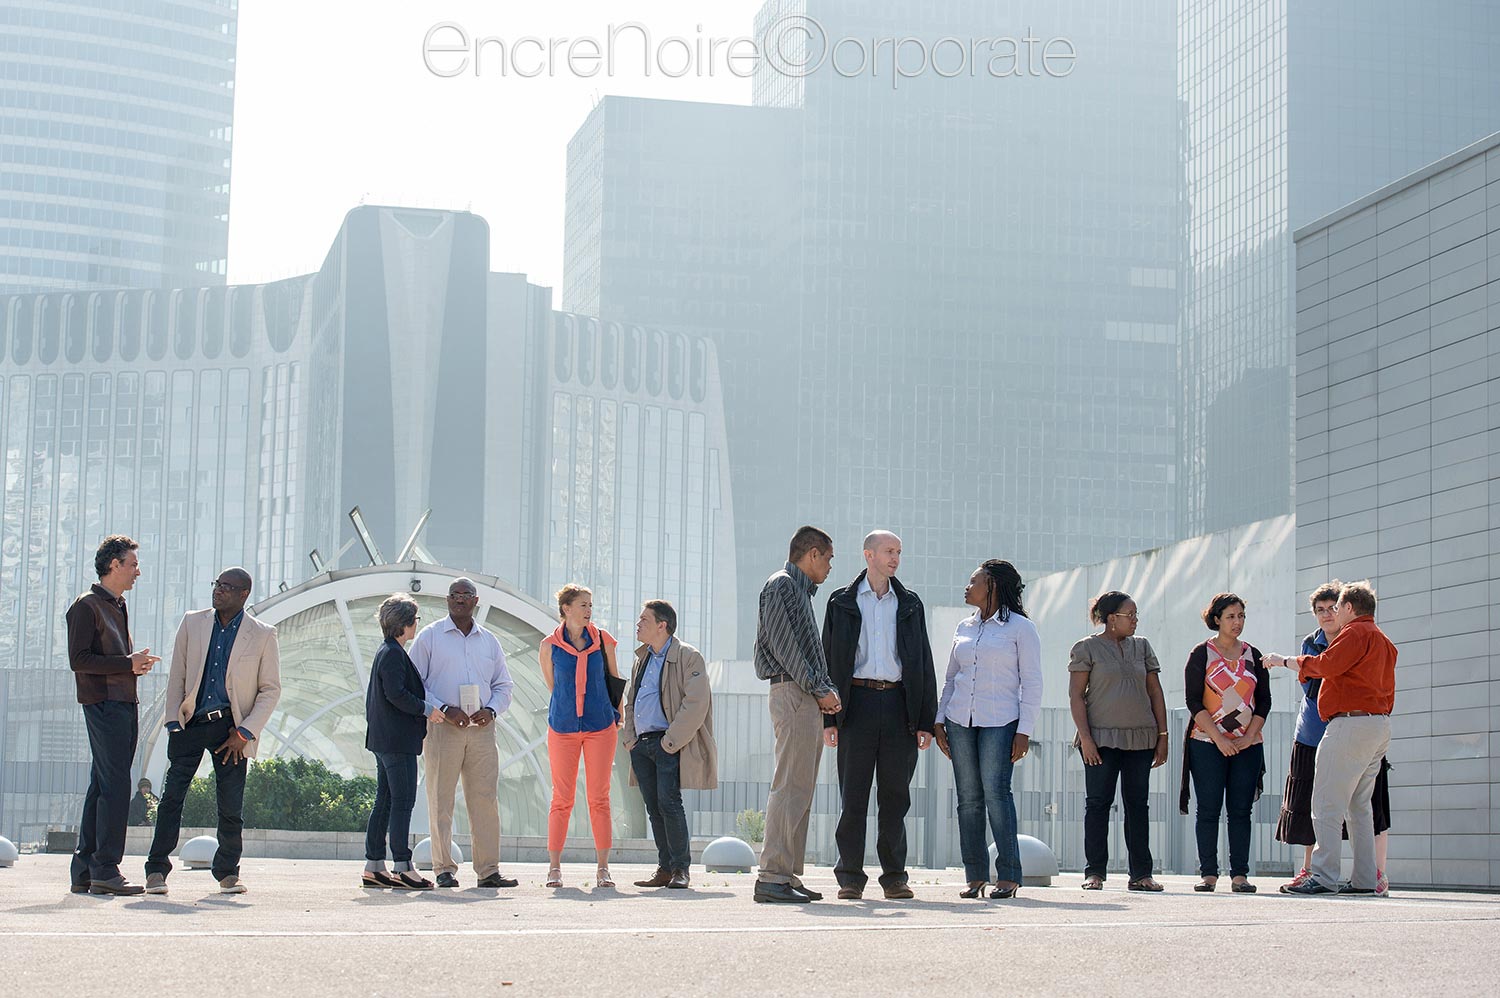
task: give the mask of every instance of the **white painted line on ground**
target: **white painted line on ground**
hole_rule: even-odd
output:
[[[670,926],[656,927],[578,926],[549,928],[394,930],[222,930],[106,931],[15,930],[4,933],[11,938],[109,938],[134,939],[227,938],[355,938],[362,937],[405,938],[617,935],[630,936],[671,935],[740,935],[884,931],[983,931],[998,930],[1067,931],[1114,929],[1290,926],[1300,924],[1315,926],[1346,925],[1387,926],[1500,921],[1500,910],[1491,915],[1388,919],[1373,920],[1368,918],[1307,919],[1175,920],[1133,920],[1060,923],[1004,922],[830,925],[824,924],[753,926]]]

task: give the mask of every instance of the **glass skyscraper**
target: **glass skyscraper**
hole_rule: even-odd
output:
[[[169,288],[224,284],[226,268],[238,0],[49,0],[0,3],[0,292],[90,287]]]
[[[1487,0],[1442,0],[1420,4],[1381,0],[1354,4],[1323,0],[1183,0],[1179,30],[1179,80],[1187,121],[1190,264],[1185,290],[1181,361],[1183,426],[1179,536],[1193,536],[1289,512],[1293,507],[1295,271],[1292,230],[1500,128],[1500,7]]]
[[[795,198],[798,182],[796,113],[787,110],[609,97],[600,103],[569,144],[563,309],[600,318],[607,327],[645,325],[710,337],[721,376],[724,420],[733,438],[724,466],[735,496],[750,494],[754,501],[734,501],[733,532],[720,554],[733,552],[739,561],[738,591],[755,594],[764,580],[766,554],[784,553],[794,509],[787,451],[797,440],[795,365],[784,352],[795,340]],[[714,614],[731,613],[742,641],[753,637],[754,600],[728,604],[721,585]],[[734,645],[715,644],[727,658],[736,654]],[[784,477],[773,483],[765,469],[779,469]]]
[[[1052,5],[1046,24],[1008,18],[987,3],[809,2],[767,5],[756,25],[762,37],[787,12],[817,19],[829,38],[991,38],[1001,35],[1067,36],[1079,55],[1064,78],[929,74],[893,86],[889,77],[834,73],[756,78],[754,108],[605,99],[570,144],[566,306],[611,320],[672,326],[705,313],[719,342],[736,509],[741,594],[753,593],[785,557],[787,539],[802,521],[830,528],[840,553],[834,580],[850,579],[859,568],[858,541],[870,528],[893,528],[906,542],[902,577],[933,600],[954,602],[973,568],[985,557],[1006,557],[1031,573],[1152,547],[1169,538],[1174,526],[1177,384],[1175,366],[1184,229],[1173,4],[1155,1],[1122,7],[1081,1]],[[741,606],[741,651],[753,635],[754,601]]]

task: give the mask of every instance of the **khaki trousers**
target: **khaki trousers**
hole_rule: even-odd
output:
[[[1376,888],[1375,838],[1371,800],[1374,786],[1390,741],[1391,723],[1389,716],[1338,717],[1330,720],[1318,745],[1311,803],[1312,822],[1316,841],[1310,869],[1311,875],[1325,887],[1337,888],[1341,881],[1342,826],[1347,826],[1354,864],[1350,881],[1355,888]]]
[[[769,707],[774,737],[775,765],[767,804],[764,837],[758,877],[761,882],[800,885],[818,768],[822,753],[822,715],[815,699],[793,681],[783,681],[770,686]]]
[[[458,866],[452,859],[451,840],[456,788],[461,778],[471,832],[473,867],[480,880],[498,871],[500,828],[497,793],[499,761],[494,722],[482,727],[473,724],[461,729],[452,723],[429,723],[424,750],[433,874],[456,873]]]

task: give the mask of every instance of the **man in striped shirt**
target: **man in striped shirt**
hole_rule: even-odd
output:
[[[814,526],[802,526],[791,539],[787,564],[768,579],[760,594],[758,627],[753,656],[758,677],[771,682],[769,706],[775,741],[775,765],[766,811],[765,834],[754,901],[769,903],[802,903],[821,899],[821,894],[807,889],[801,881],[808,828],[822,746],[822,714],[838,712],[840,700],[830,680],[810,597],[829,575],[834,551],[830,535]]]

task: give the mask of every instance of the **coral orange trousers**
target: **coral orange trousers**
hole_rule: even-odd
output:
[[[590,823],[596,850],[608,850],[612,843],[610,782],[618,735],[617,726],[592,732],[562,733],[548,728],[548,744],[553,790],[548,823],[548,850],[555,852],[563,849],[574,804],[580,754],[587,772],[585,781]]]

